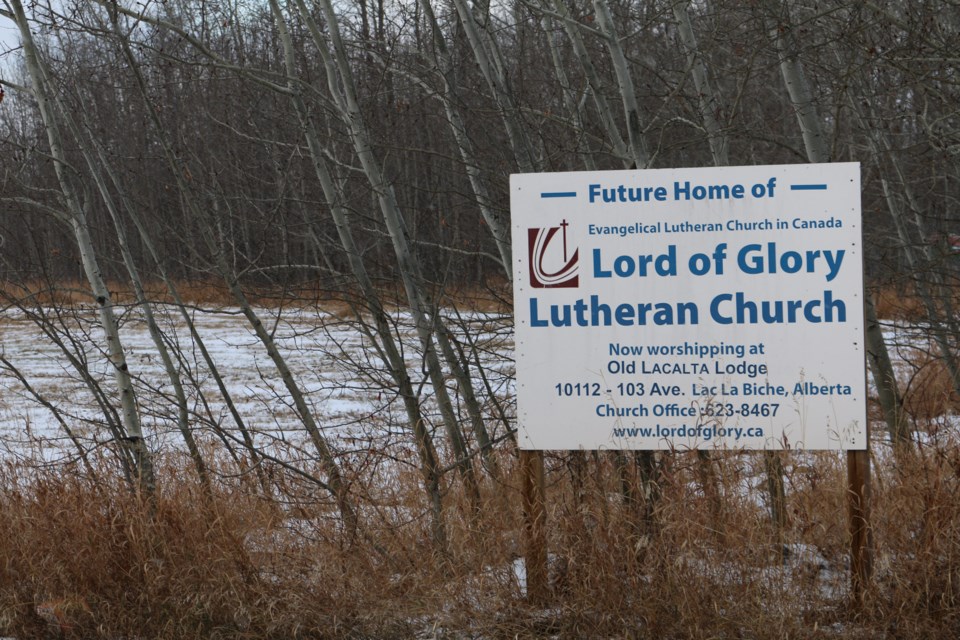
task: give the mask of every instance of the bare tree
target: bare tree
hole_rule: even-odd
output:
[[[88,199],[84,204],[76,182],[76,171],[67,160],[61,130],[61,124],[49,77],[35,43],[28,18],[20,0],[5,0],[2,15],[14,21],[20,33],[26,65],[33,82],[31,93],[37,103],[46,132],[49,149],[59,185],[63,205],[38,205],[70,226],[79,249],[84,270],[97,306],[101,325],[105,335],[106,349],[120,397],[122,421],[125,430],[124,437],[136,461],[138,487],[149,497],[156,491],[152,459],[143,436],[132,381],[121,340],[110,294],[98,262],[87,222]]]

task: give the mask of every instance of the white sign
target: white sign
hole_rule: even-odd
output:
[[[865,387],[859,163],[511,175],[518,419],[522,449],[617,449],[722,448],[747,449],[863,449],[866,445]]]

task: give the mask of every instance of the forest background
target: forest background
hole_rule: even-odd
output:
[[[637,637],[955,637],[960,631],[960,512],[955,412],[960,401],[957,301],[960,128],[960,6],[944,0],[913,2],[515,0],[507,1],[282,0],[29,2],[2,0],[0,18],[20,39],[3,54],[0,165],[3,323],[26,320],[61,354],[65,383],[80,385],[95,412],[77,413],[48,387],[36,387],[14,348],[0,354],[7,386],[46,410],[58,433],[37,435],[8,411],[11,429],[27,430],[0,470],[0,628],[16,637],[511,637],[522,635]],[[877,549],[874,578],[861,605],[850,607],[844,460],[829,453],[550,453],[546,464],[551,591],[545,605],[524,598],[522,508],[513,429],[508,178],[510,173],[853,161],[862,163],[868,364],[875,467],[873,534]],[[360,347],[329,342],[326,353],[355,374],[348,383],[376,393],[359,441],[323,423],[324,388],[294,365],[298,342],[328,322],[351,327]],[[295,427],[272,432],[242,406],[198,325],[214,311],[238,318],[269,366],[258,371]],[[162,376],[147,380],[125,347],[136,330],[150,339]],[[283,335],[281,320],[293,310],[313,310],[324,322]]]

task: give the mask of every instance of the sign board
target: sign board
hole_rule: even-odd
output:
[[[721,448],[744,449],[863,449],[866,443],[863,299],[859,163],[693,169],[525,174],[511,176],[517,395],[520,444],[523,449],[667,449]]]

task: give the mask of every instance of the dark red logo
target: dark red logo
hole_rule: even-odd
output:
[[[578,265],[579,249],[574,249],[571,255],[568,245],[567,228],[570,224],[564,219],[558,227],[528,228],[528,250],[531,286],[535,288],[576,288],[579,284]],[[557,238],[558,232],[562,238]]]

